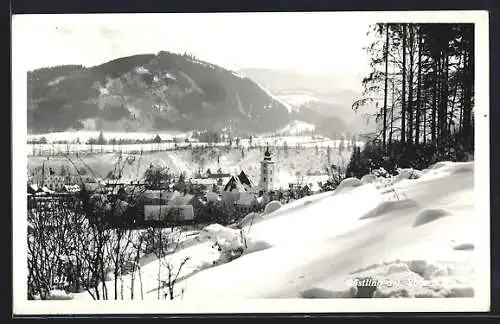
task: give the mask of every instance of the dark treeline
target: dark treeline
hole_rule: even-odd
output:
[[[377,107],[376,118],[379,130],[373,141],[384,156],[395,157],[401,166],[413,166],[416,155],[425,152],[427,164],[442,159],[460,160],[465,158],[467,152],[472,154],[474,149],[474,119],[473,115],[474,99],[474,24],[425,24],[403,23],[381,23],[372,26],[371,33],[375,36],[375,40],[367,49],[372,70],[363,80],[363,97],[354,103],[353,110],[367,104],[373,104]]]

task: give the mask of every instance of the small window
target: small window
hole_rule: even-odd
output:
[[[264,177],[263,179],[264,183],[266,181],[266,177]]]

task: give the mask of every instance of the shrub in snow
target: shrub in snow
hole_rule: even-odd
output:
[[[385,178],[390,176],[390,175],[387,170],[386,170],[382,167],[380,167],[380,168],[372,170],[372,174],[376,177],[383,177]]]
[[[362,183],[359,179],[355,178],[346,178],[348,179],[344,179],[335,190],[336,193],[338,193],[347,189],[349,189],[361,186],[362,184]]]
[[[215,243],[211,246],[220,252],[220,258],[212,263],[216,264],[220,264],[229,262],[238,257],[241,256],[247,247],[246,238],[242,230],[233,229],[217,224],[212,224],[202,229],[199,236],[203,240],[209,240]]]
[[[405,179],[416,179],[420,178],[421,174],[421,172],[417,170],[411,169],[413,168],[405,169],[400,169],[400,168],[397,170],[398,174],[396,177],[396,181],[399,181]]]
[[[265,205],[264,213],[267,214],[271,213],[277,210],[282,207],[282,206],[281,202],[277,201],[272,201]]]
[[[366,174],[368,175],[364,175],[361,179],[361,182],[362,184],[373,183],[377,181],[377,176],[373,174]]]
[[[425,209],[419,213],[413,225],[413,227],[415,227],[423,225],[436,220],[445,216],[447,216],[451,214],[447,211],[443,209]]]

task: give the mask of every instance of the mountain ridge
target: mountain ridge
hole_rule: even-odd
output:
[[[290,105],[258,82],[234,72],[201,60],[189,54],[178,54],[162,51],[157,54],[141,54],[120,58],[92,67],[85,67],[81,65],[65,65],[38,69],[28,72],[28,130],[31,134],[73,130],[134,131],[188,130],[205,129],[221,131],[229,127],[238,132],[250,133],[272,131],[282,128],[294,120],[301,120],[315,124],[321,130],[322,116],[296,111],[292,111]],[[329,117],[332,124],[326,128],[334,127],[341,131],[345,130],[345,122],[333,115]]]

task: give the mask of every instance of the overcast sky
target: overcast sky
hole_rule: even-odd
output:
[[[17,57],[26,70],[64,64],[79,64],[91,66],[124,56],[147,53],[157,53],[162,50],[180,53],[189,52],[201,59],[234,70],[249,68],[289,69],[334,75],[345,79],[346,84],[359,83],[359,79],[369,71],[368,59],[363,47],[372,42],[367,33],[370,24],[388,21],[410,21],[416,18],[421,21],[435,21],[437,16],[440,21],[468,19],[467,13],[439,11],[425,12],[376,12],[252,13],[137,14],[51,15],[26,15],[13,17],[13,43],[18,46]]]
[[[198,14],[160,14],[36,15],[13,17],[13,36],[23,38],[23,63],[27,70],[65,64],[97,65],[119,57],[145,53],[157,53],[162,50],[179,53],[188,52],[203,60],[234,70],[245,68],[289,69],[313,73],[324,73],[341,78],[347,88],[359,88],[360,77],[368,71],[367,56],[363,49],[370,41],[366,34],[372,19],[367,15],[357,18],[339,13],[214,13]]]

